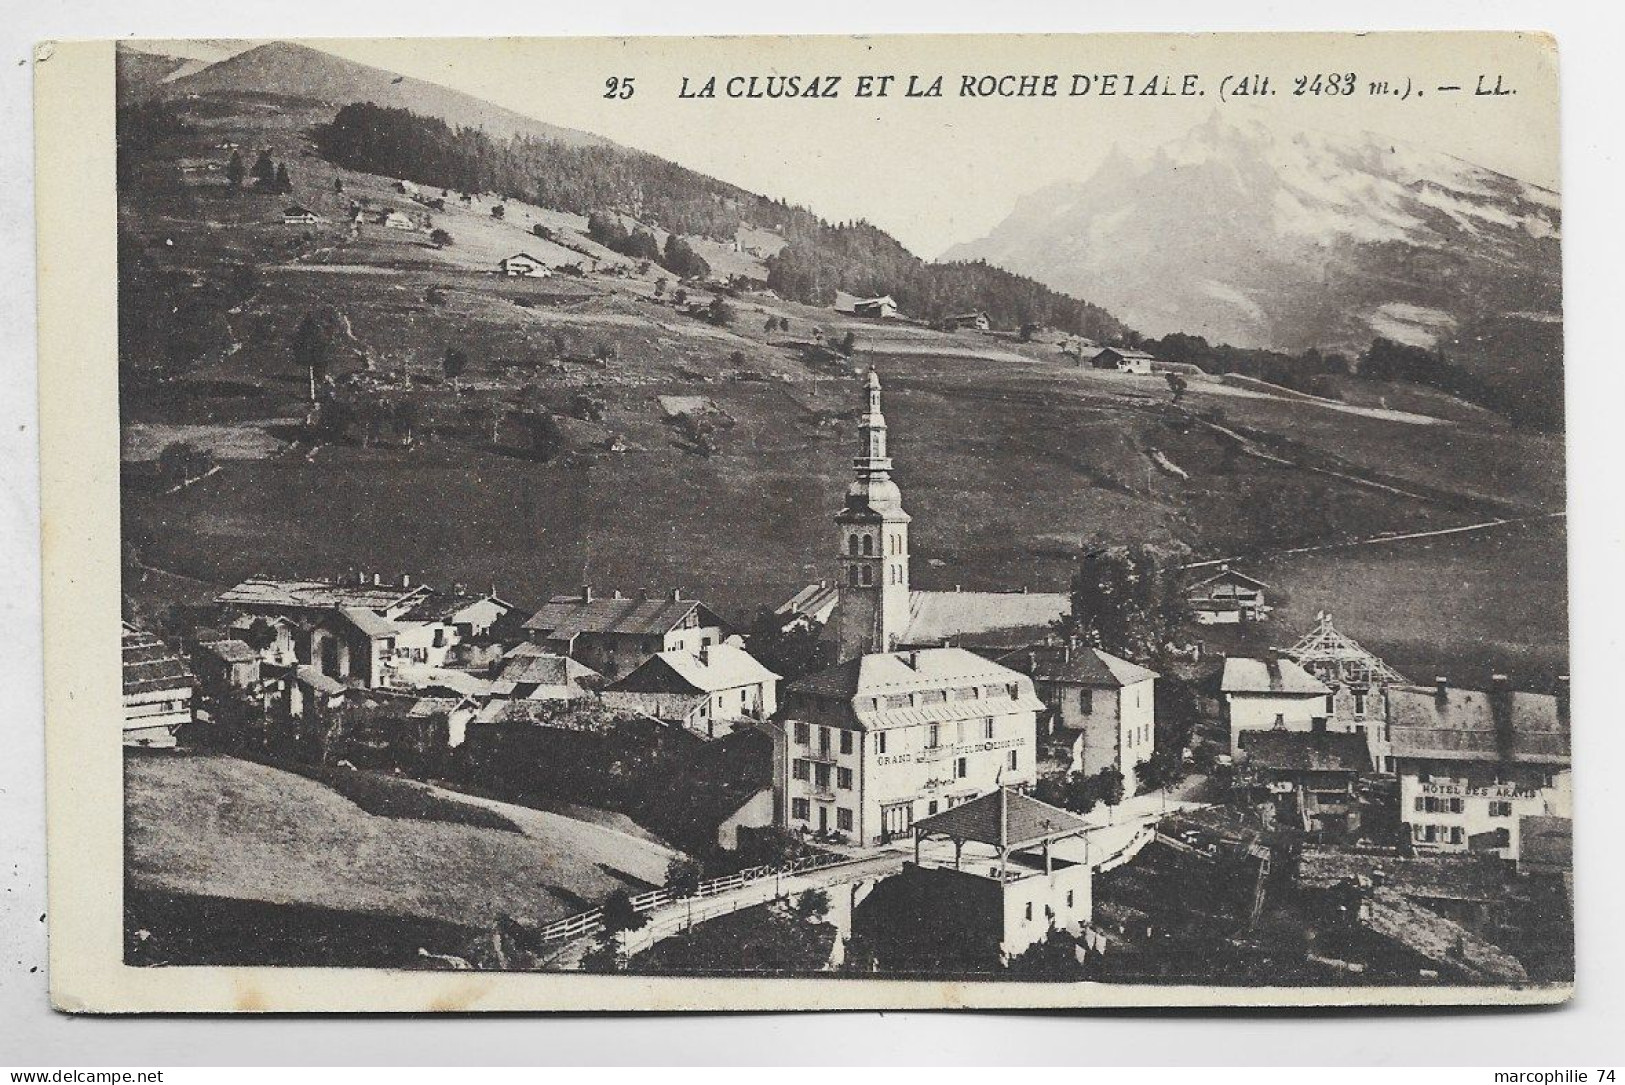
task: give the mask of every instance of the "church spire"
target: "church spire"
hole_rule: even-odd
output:
[[[904,511],[900,491],[892,476],[892,462],[887,450],[887,425],[881,407],[881,382],[873,368],[867,376],[864,411],[859,420],[857,455],[853,459],[854,478],[847,491],[844,506],[836,518],[838,551],[841,568],[836,618],[838,650],[841,660],[871,652],[891,651],[900,642],[909,621],[908,514]]]

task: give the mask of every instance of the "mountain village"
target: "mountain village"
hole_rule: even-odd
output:
[[[833,663],[785,681],[699,599],[582,590],[553,597],[532,614],[491,589],[434,589],[405,575],[246,580],[218,597],[220,624],[176,650],[132,626],[124,630],[125,744],[137,748],[210,747],[222,726],[249,750],[313,748],[320,762],[342,749],[411,750],[422,767],[493,730],[655,728],[686,744],[733,743],[743,802],[708,812],[718,854],[778,851],[773,860],[702,880],[684,871],[672,883],[562,921],[516,935],[542,967],[580,966],[583,946],[598,938],[621,969],[663,937],[688,936],[710,916],[693,903],[778,907],[787,877],[811,914],[839,916],[826,968],[863,944],[872,968],[975,970],[966,946],[987,950],[984,967],[1041,959],[1056,976],[1055,939],[1077,978],[1094,978],[1093,953],[1110,976],[1120,957],[1151,967],[1159,943],[1198,917],[1164,912],[1176,895],[1154,888],[1162,878],[1199,884],[1232,942],[1252,937],[1269,896],[1300,898],[1312,947],[1288,974],[1506,984],[1532,978],[1515,950],[1537,944],[1569,887],[1568,691],[1514,691],[1500,675],[1482,690],[1410,681],[1337,630],[1328,614],[1279,655],[1225,658],[1208,706],[1205,771],[1192,773],[1193,745],[1159,750],[1159,673],[1067,634],[1073,601],[1065,594],[912,590],[908,514],[894,476],[879,375],[868,371],[850,484],[830,532],[829,577],[776,608],[784,632],[829,639]],[[1268,621],[1267,586],[1228,566],[1190,578],[1193,622]],[[908,931],[929,930],[943,956],[911,941]],[[1080,802],[1075,780],[1100,785]]]
[[[1515,420],[1501,393],[1393,315],[1453,326],[1450,314],[1393,301],[1350,332],[1347,305],[1299,355],[1132,332],[1107,311],[982,261],[1011,262],[1039,216],[1030,202],[966,262],[922,262],[867,222],[835,224],[615,145],[306,48],[274,42],[203,66],[125,58],[132,104],[121,111],[121,387],[125,468],[123,730],[126,761],[126,960],[667,974],[898,976],[1217,985],[1534,985],[1572,976],[1571,763],[1562,588],[1562,443],[1533,406]],[[1523,225],[1485,235],[1535,269],[1555,245],[1555,197],[1452,161],[1450,177],[1511,201]],[[1151,287],[1106,267],[1154,326],[1180,327]],[[1360,155],[1302,141],[1276,150],[1306,177],[1318,152],[1347,169]],[[1266,140],[1212,121],[1188,138],[1205,153]],[[1366,186],[1415,207],[1444,199],[1409,175]],[[606,197],[586,182],[617,170],[639,179],[638,200]],[[1460,256],[1465,217],[1430,223],[1426,243]],[[1082,202],[1111,217],[1128,189],[1103,175]],[[1213,296],[1170,292],[1212,327]]]

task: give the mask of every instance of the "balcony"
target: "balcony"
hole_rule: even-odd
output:
[[[833,765],[838,761],[833,748],[810,748],[800,753],[804,760]]]

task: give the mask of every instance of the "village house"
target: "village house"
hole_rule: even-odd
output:
[[[916,820],[984,794],[999,786],[1032,784],[1036,777],[1037,714],[1043,707],[1026,676],[958,647],[864,654],[788,684],[776,728],[775,770],[779,824],[787,828],[836,833],[863,845],[873,845],[906,836]]]
[[[589,699],[603,677],[580,662],[548,651],[530,642],[524,642],[509,650],[501,659],[492,676],[489,693],[494,697],[544,701],[566,701]]]
[[[1271,609],[1265,603],[1264,591],[1267,585],[1226,565],[1221,565],[1218,572],[1194,583],[1186,590],[1190,605],[1199,624],[1231,624],[1266,620]]]
[[[1489,928],[1494,907],[1507,899],[1508,871],[1495,857],[1462,853],[1423,853],[1407,855],[1394,848],[1331,846],[1307,844],[1301,849],[1294,873],[1294,883],[1303,894],[1320,894],[1353,884],[1385,887],[1477,933]]]
[[[1113,370],[1124,373],[1143,375],[1153,374],[1154,357],[1146,351],[1124,347],[1105,347],[1089,359],[1090,366],[1097,370]]]
[[[607,597],[596,595],[589,584],[577,596],[555,596],[523,625],[531,640],[553,652],[578,660],[612,680],[624,676],[657,653],[678,651],[695,652],[724,640],[722,620],[709,608],[674,589],[668,598],[625,597],[618,591]]]
[[[1096,648],[1067,642],[1037,645],[1000,656],[997,661],[1032,678],[1037,696],[1047,707],[1044,739],[1058,751],[1067,770],[1090,776],[1111,768],[1123,774],[1125,793],[1132,795],[1137,789],[1137,768],[1151,757],[1155,749],[1155,684],[1158,673]]]
[[[1385,698],[1385,724],[1399,781],[1400,815],[1416,851],[1478,851],[1513,860],[1519,856],[1521,820],[1541,816],[1572,817],[1567,680],[1554,695],[1512,690],[1505,676],[1495,675],[1488,691],[1454,687],[1442,676],[1432,687],[1389,685]]]
[[[860,297],[837,291],[834,307],[836,312],[859,317],[884,319],[895,317],[897,313],[897,306],[893,298],[888,295],[869,297]]]
[[[977,311],[951,315],[943,319],[943,326],[946,330],[953,331],[965,329],[980,331],[988,331],[991,325],[988,315],[984,312]]]
[[[552,276],[553,272],[552,268],[541,260],[527,253],[520,252],[500,260],[500,269],[505,276],[514,277],[544,278]]]
[[[399,210],[391,210],[382,214],[380,218],[380,224],[389,229],[411,232],[417,230],[417,225],[409,215]]]
[[[193,655],[193,667],[203,687],[217,692],[230,690],[245,691],[252,690],[260,683],[263,660],[260,654],[240,639],[216,637],[200,641]]]
[[[1366,744],[1361,736],[1327,731],[1306,733],[1282,730],[1243,730],[1238,755],[1239,781],[1265,792],[1272,801],[1277,825],[1321,834],[1328,839],[1353,839],[1359,836],[1360,816],[1355,783],[1370,766]]]
[[[710,741],[770,717],[775,712],[778,677],[743,649],[727,643],[702,646],[697,652],[675,651],[657,653],[603,691],[602,700],[607,707],[636,712],[687,730]]]
[[[1328,730],[1360,735],[1367,742],[1372,769],[1385,774],[1392,774],[1392,753],[1383,724],[1384,689],[1391,684],[1406,684],[1406,679],[1381,659],[1335,628],[1330,613],[1322,612],[1317,615],[1315,627],[1284,653],[1333,690]]]
[[[318,223],[322,220],[316,213],[300,205],[293,205],[286,208],[283,213],[282,222],[286,225],[313,225]]]
[[[1241,732],[1248,730],[1283,730],[1309,732],[1326,730],[1331,713],[1331,689],[1293,660],[1233,657],[1225,659],[1220,686],[1221,715],[1229,733],[1232,752],[1239,750]]]
[[[177,730],[194,721],[194,702],[197,680],[192,670],[183,657],[157,637],[124,622],[121,637],[123,728],[123,745],[153,748],[175,747]]]
[[[854,931],[882,944],[955,942],[961,947],[986,946],[998,960],[1007,961],[1057,931],[1083,936],[1092,920],[1092,868],[1078,853],[1058,854],[1055,845],[1089,830],[1088,823],[1072,813],[1034,799],[1006,786],[920,821],[914,825],[915,858],[899,875],[883,880],[854,912]]]
[[[229,631],[232,638],[251,645],[260,645],[256,652],[264,662],[283,666],[297,661],[298,644],[303,634],[297,623],[279,614],[246,614],[238,614],[230,624]]]

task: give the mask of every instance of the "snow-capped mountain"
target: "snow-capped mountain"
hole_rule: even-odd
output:
[[[1358,349],[1378,335],[1417,345],[1440,346],[1459,360],[1490,370],[1529,370],[1560,359],[1560,214],[1557,194],[1440,153],[1409,147],[1369,133],[1280,132],[1256,123],[1233,123],[1215,114],[1182,137],[1138,158],[1115,149],[1086,181],[1057,184],[1031,194],[987,237],[952,249],[946,259],[984,259],[1108,307],[1147,335],[1180,331],[1235,345],[1283,349]]]

